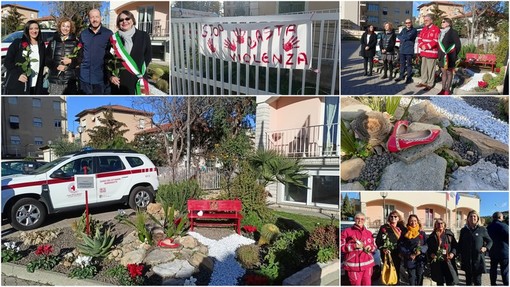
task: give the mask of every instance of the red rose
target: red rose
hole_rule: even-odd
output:
[[[83,44],[82,43],[78,43],[77,46],[78,48],[82,48],[83,46]]]
[[[386,233],[387,232],[385,228],[383,228],[385,227],[381,228],[381,232],[384,233]]]
[[[127,266],[128,272],[129,270],[130,275],[132,278],[136,278],[137,276],[141,276],[143,271],[144,267],[143,265],[133,264],[128,264]]]
[[[257,230],[256,226],[249,225],[245,225],[244,227],[243,225],[243,228],[246,232],[251,233],[256,232],[254,231],[258,231]]]
[[[23,49],[27,48],[29,46],[28,42],[22,42],[21,45]]]

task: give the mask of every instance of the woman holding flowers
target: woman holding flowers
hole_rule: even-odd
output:
[[[473,285],[477,286],[481,286],[481,278],[483,273],[486,273],[485,258],[485,253],[491,249],[493,243],[485,227],[479,225],[480,218],[478,213],[474,209],[467,214],[467,224],[461,230],[458,245],[458,253],[461,257],[461,269],[465,271],[466,281],[466,285],[469,286]]]
[[[423,277],[424,267],[426,260],[426,253],[428,248],[426,242],[426,235],[416,214],[411,214],[408,218],[407,227],[406,225],[407,231],[400,239],[399,247],[400,251],[400,254],[403,258],[405,266],[409,275],[409,286],[419,286],[423,285]]]
[[[75,23],[65,16],[59,19],[57,26],[57,29],[47,47],[46,52],[47,65],[49,68],[49,95],[75,95],[78,93],[77,80],[78,74],[77,67],[79,63],[81,49],[81,45],[75,35]]]
[[[455,262],[455,256],[457,252],[457,242],[452,231],[446,228],[445,222],[441,219],[437,219],[434,225],[434,229],[427,239],[428,250],[427,251],[427,255],[430,260],[431,273],[431,277],[437,284],[437,286],[442,286],[445,284],[448,286],[452,286],[458,284],[458,274]]]
[[[398,241],[401,237],[407,231],[402,222],[403,222],[400,215],[397,211],[393,210],[390,213],[387,218],[387,223],[381,226],[377,235],[376,240],[376,244],[381,251],[381,257],[382,262],[385,262],[385,256],[391,256],[393,262],[397,273],[397,278],[400,279],[400,272],[401,259],[399,255],[399,250],[397,246]]]
[[[39,95],[43,94],[43,69],[45,65],[45,55],[44,51],[45,47],[41,35],[39,24],[35,20],[30,20],[25,25],[22,38],[14,40],[11,44],[4,59],[4,64],[7,70],[6,83],[6,94],[11,95]]]
[[[129,95],[149,95],[149,89],[147,75],[147,68],[152,59],[151,42],[149,35],[145,32],[135,28],[136,22],[134,15],[127,10],[123,10],[117,17],[117,27],[119,30],[111,36],[110,43],[114,52],[114,58],[110,60],[110,64],[108,68],[109,79],[112,84],[112,94]],[[122,62],[123,69],[119,69],[120,64],[114,63],[119,60]]]

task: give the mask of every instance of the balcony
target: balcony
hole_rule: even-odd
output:
[[[147,22],[142,22],[138,23],[138,29],[147,32],[151,37],[151,39],[158,38],[168,38],[169,36],[169,20],[163,21],[165,20],[157,19],[156,20]]]
[[[275,150],[288,157],[297,158],[339,157],[338,124],[322,125],[313,126],[291,129],[271,131],[265,133],[266,144],[265,148]]]

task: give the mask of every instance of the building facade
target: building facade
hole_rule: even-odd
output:
[[[3,4],[5,5],[1,5],[1,12],[2,18],[7,16],[10,10],[11,12],[14,6],[19,14],[20,13],[24,17],[23,22],[24,23],[25,23],[30,20],[34,20],[38,18],[39,12],[39,10],[20,5],[16,4]]]
[[[330,12],[338,12],[339,6],[338,1],[298,1],[294,2],[290,1],[223,1],[224,12],[224,16],[250,16],[273,15],[283,14],[304,13],[313,11]]]
[[[419,15],[417,19],[418,25],[422,26],[424,22],[423,19],[425,15],[430,14],[436,4],[438,9],[444,12],[443,17],[452,18],[456,18],[464,14],[464,5],[448,1],[434,1],[419,5],[417,8],[419,11]]]
[[[152,119],[153,114],[119,105],[105,105],[97,108],[84,110],[79,113],[75,116],[77,121],[83,132],[79,135],[81,144],[86,146],[90,139],[88,130],[92,130],[95,127],[101,125],[100,118],[104,118],[104,113],[111,109],[114,119],[127,125],[123,128],[128,130],[123,136],[130,142],[135,138],[135,134],[142,130],[152,128]]]
[[[387,215],[393,210],[399,212],[405,222],[410,214],[416,214],[419,218],[424,228],[428,230],[433,229],[433,225],[436,219],[441,218],[446,222],[448,228],[455,229],[461,228],[465,225],[468,212],[472,210],[480,211],[480,199],[473,195],[466,193],[459,193],[460,197],[456,205],[456,197],[453,193],[437,192],[426,193],[406,192],[360,192],[361,212],[365,213],[366,217],[366,225],[371,228],[377,228],[384,223]]]
[[[2,104],[2,129],[1,133],[2,145],[2,158],[7,158],[42,157],[42,152],[39,148],[49,144],[53,141],[67,136],[68,123],[67,120],[67,104],[65,96],[53,97],[41,96],[43,97],[6,97],[1,98]]]
[[[276,150],[285,156],[299,159],[305,171],[309,176],[302,181],[307,188],[285,185],[279,183],[268,186],[268,191],[272,194],[268,199],[271,203],[285,205],[291,207],[317,209],[329,209],[338,211],[339,203],[339,139],[338,120],[339,106],[338,97],[280,97],[258,96],[257,101],[255,141],[255,148]]]

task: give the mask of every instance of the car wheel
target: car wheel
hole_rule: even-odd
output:
[[[154,192],[151,186],[138,186],[133,189],[130,194],[129,201],[129,205],[132,209],[136,210],[140,208],[145,209],[154,199]]]
[[[30,230],[40,227],[44,221],[46,217],[47,213],[45,206],[39,201],[35,199],[31,198],[22,198],[13,205],[11,209],[10,220],[11,226],[17,230],[23,231]]]

